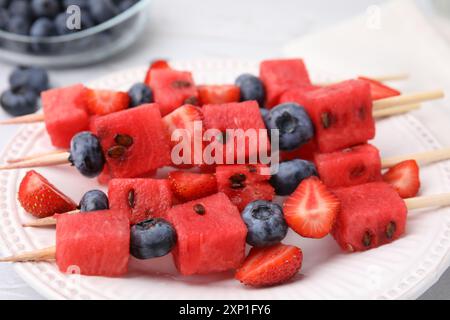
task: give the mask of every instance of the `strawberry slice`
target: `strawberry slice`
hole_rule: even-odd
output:
[[[243,283],[243,284],[255,287],[263,287],[281,284],[286,282],[295,276],[301,268],[303,257],[302,250],[294,246],[290,246],[282,244],[278,244],[274,246],[262,248],[252,248],[243,265],[237,271],[235,278]]]
[[[63,213],[75,210],[77,207],[76,203],[74,202],[55,187],[46,179],[42,175],[31,169],[25,176],[21,182],[18,195],[18,199],[24,209],[35,217],[42,218],[50,216],[56,213]]]
[[[288,224],[295,232],[304,237],[318,239],[323,238],[331,232],[332,228],[340,207],[340,203],[337,197],[327,189],[325,185],[316,177],[312,177],[303,181],[292,195],[284,202],[284,210],[285,218]]]
[[[170,67],[167,61],[162,59],[158,60],[155,60],[151,63],[149,68],[146,74],[145,78],[144,83],[150,86],[151,75],[150,75],[152,70],[159,69],[170,69]]]
[[[104,115],[123,110],[128,108],[130,100],[128,93],[124,92],[117,91],[103,90],[98,90],[88,89],[86,99],[88,109],[91,114],[96,115]]]
[[[233,85],[202,85],[197,87],[199,95],[199,98],[201,105],[210,104],[222,104],[234,102],[240,102],[240,87]]]
[[[402,198],[408,198],[415,197],[418,193],[421,185],[420,181],[419,166],[415,160],[407,160],[396,165],[388,170],[383,176],[383,180],[388,183],[392,185],[397,191]]]
[[[205,197],[217,193],[217,182],[214,174],[201,174],[188,172],[177,171],[169,173],[169,180],[171,187],[172,191],[178,200],[185,202]]]
[[[359,79],[365,81],[369,83],[371,87],[371,90],[372,100],[378,100],[395,96],[397,96],[401,95],[401,92],[382,83],[378,81],[369,78],[363,77],[359,77]]]

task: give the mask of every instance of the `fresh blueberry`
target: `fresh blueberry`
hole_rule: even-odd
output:
[[[15,69],[11,74],[9,78],[9,82],[12,89],[18,89],[22,87],[27,87],[32,89],[39,94],[43,91],[49,89],[49,78],[46,70],[38,67],[28,67],[20,66]]]
[[[89,1],[88,4],[89,9],[92,16],[97,23],[102,23],[112,18],[117,15],[119,11],[117,7],[112,0],[98,0],[94,1]]]
[[[78,30],[74,29],[69,29],[67,26],[67,22],[68,14],[64,12],[63,12],[59,14],[58,14],[54,20],[55,30],[56,28],[56,33],[59,35],[64,35],[72,33]]]
[[[20,116],[33,113],[38,109],[38,97],[36,93],[32,90],[26,87],[15,90],[8,90],[2,93],[0,100],[0,104],[5,111],[11,115],[16,116]]]
[[[268,109],[264,108],[260,108],[260,112],[262,117],[264,121],[265,123],[266,121],[266,120],[270,112]]]
[[[96,24],[92,16],[88,10],[86,10],[81,13],[81,25],[82,29],[87,29],[92,27],[96,25]]]
[[[71,141],[70,155],[69,160],[77,169],[81,174],[85,176],[90,178],[98,176],[102,171],[104,167],[105,161],[104,157],[99,140],[96,136],[89,132],[81,132],[74,136]]]
[[[99,190],[91,190],[86,193],[85,193],[80,201],[80,205],[79,205],[81,213],[82,212],[89,212],[109,209],[109,203],[107,195],[103,192]]]
[[[47,37],[56,35],[56,28],[54,22],[48,18],[43,17],[38,19],[32,24],[30,31],[30,35],[33,37]]]
[[[8,9],[10,16],[19,16],[25,19],[29,19],[32,15],[32,11],[31,7],[30,2],[29,0],[14,0],[10,2]]]
[[[10,0],[0,0],[0,8],[7,8],[9,6]]]
[[[294,103],[286,103],[277,106],[271,110],[269,114],[266,118],[266,123],[267,129],[279,129],[279,148],[282,150],[290,151],[295,149],[306,143],[314,137],[314,129],[313,124],[309,116],[303,107]]]
[[[153,102],[153,95],[152,91],[149,86],[143,83],[137,83],[132,86],[128,92],[128,94],[130,98],[130,103],[129,107],[131,108],[139,106],[143,104],[149,103]]]
[[[262,247],[274,245],[282,241],[286,236],[288,229],[287,223],[286,223],[282,209],[279,205],[267,201],[259,200],[251,203],[246,206],[242,213],[242,218],[248,229],[247,238],[247,243],[256,247]]]
[[[315,166],[312,162],[304,160],[298,159],[293,160],[280,163],[277,173],[273,175],[270,180],[271,185],[273,186],[277,195],[282,196],[287,196],[291,194],[296,190],[298,186],[303,180],[308,178],[312,176],[318,176],[318,174]]]
[[[63,7],[66,8],[72,5],[78,6],[83,12],[83,9],[87,9],[89,0],[64,0],[63,3]]]
[[[9,32],[21,35],[28,35],[29,33],[30,28],[30,24],[29,20],[25,17],[17,15],[13,16],[10,16],[7,23],[7,28],[6,28]]]
[[[236,79],[235,84],[240,87],[241,95],[241,101],[247,101],[256,100],[260,107],[264,107],[266,93],[265,92],[265,88],[261,80],[257,77],[253,75],[249,74],[242,74]]]
[[[31,3],[32,13],[33,11],[34,16],[39,17],[55,17],[60,11],[60,2],[57,0],[32,0]]]
[[[118,5],[117,5],[120,12],[123,12],[127,10],[133,6],[139,1],[136,0],[123,0],[119,1]]]
[[[174,229],[170,223],[160,218],[154,218],[134,225],[131,229],[131,237],[130,254],[139,259],[147,259],[165,256],[171,251],[176,242],[176,234]]]
[[[1,7],[0,8],[0,30],[6,30],[8,26],[9,17],[8,12],[7,10]]]

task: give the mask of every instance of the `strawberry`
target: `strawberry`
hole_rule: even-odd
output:
[[[88,89],[86,99],[88,109],[91,114],[96,115],[104,115],[123,110],[128,108],[130,99],[129,98],[128,93],[124,92],[105,90],[98,90]]]
[[[157,69],[170,69],[170,67],[167,61],[165,60],[159,59],[161,60],[154,60],[151,64],[146,74],[145,78],[144,83],[150,86],[151,75],[151,71]]]
[[[214,174],[201,174],[188,172],[177,171],[169,173],[169,180],[171,187],[172,191],[175,195],[178,200],[185,202],[201,198],[217,193],[217,184],[216,179]]]
[[[25,176],[21,182],[18,195],[18,199],[24,209],[37,218],[42,218],[50,216],[56,213],[62,213],[75,210],[77,206],[72,200],[57,189],[46,179],[35,171],[31,169]]]
[[[298,188],[284,203],[284,210],[285,218],[288,224],[295,232],[304,237],[319,239],[324,237],[330,233],[337,215],[340,208],[340,203],[337,197],[327,189],[325,185],[316,177],[312,177],[302,181]]]
[[[384,84],[378,81],[369,78],[363,77],[359,77],[359,79],[365,81],[369,83],[371,87],[371,90],[372,100],[378,100],[395,96],[400,96],[401,92],[397,90],[387,86]]]
[[[274,246],[259,248],[252,248],[249,254],[241,267],[237,271],[235,278],[243,283],[243,284],[255,287],[264,287],[276,285],[286,282],[295,276],[301,268],[303,257],[302,250],[294,246],[290,246],[282,244],[278,244]]]
[[[233,85],[203,85],[197,87],[199,95],[199,98],[201,105],[210,104],[222,104],[234,102],[239,102],[240,98],[240,87]]]
[[[419,166],[415,160],[407,160],[396,165],[388,170],[383,176],[383,180],[388,183],[392,185],[397,191],[402,198],[406,198],[415,197],[418,193],[420,188],[421,182],[420,184]]]

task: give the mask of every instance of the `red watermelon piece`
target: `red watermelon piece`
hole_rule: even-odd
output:
[[[381,246],[397,239],[404,234],[405,230],[407,215],[407,207],[396,191],[389,184],[381,182],[372,183],[339,189],[334,192],[341,202],[341,210],[337,217],[333,231],[333,235],[337,242],[343,250],[350,252],[359,251],[363,251]]]
[[[193,201],[173,207],[165,217],[175,228],[177,235],[177,243],[172,252],[175,264],[180,273],[184,275],[206,274],[225,271],[238,268],[241,264],[245,257],[245,248],[247,229],[242,220],[239,212],[224,193],[219,193],[209,197]]]
[[[382,83],[382,82],[374,80],[369,78],[363,77],[359,77],[358,79],[368,82],[371,88],[371,92],[372,100],[378,100],[387,98],[401,95],[401,92]]]
[[[216,167],[216,178],[219,192],[222,192],[228,196],[233,204],[241,211],[251,202],[258,200],[264,200],[271,201],[275,194],[273,187],[269,183],[270,175],[263,175],[262,172],[263,168],[269,169],[267,167],[260,165],[223,165]]]
[[[300,147],[292,151],[280,151],[280,159],[282,162],[297,159],[301,159],[305,160],[312,161],[314,160],[314,156],[317,151],[317,146],[315,140],[313,139],[308,142]]]
[[[97,133],[101,143],[112,178],[130,178],[137,177],[170,164],[171,163],[169,142],[164,131],[164,127],[158,106],[155,103],[142,106],[114,113],[97,118],[95,125]]]
[[[264,84],[266,91],[267,98],[266,105],[269,109],[278,104],[280,96],[285,92],[290,89],[311,85],[311,83],[307,69],[302,59],[281,59],[279,60],[269,60],[263,61],[260,65],[260,78]]]
[[[240,87],[233,85],[202,85],[197,87],[199,95],[200,105],[210,104],[222,104],[236,102],[240,102]]]
[[[45,116],[45,124],[52,143],[55,147],[67,149],[70,147],[70,142],[73,136],[80,132],[85,131],[89,129],[89,116],[86,107],[85,95],[87,90],[82,84],[73,85],[73,86],[48,90],[41,93],[42,104]]]
[[[381,161],[379,152],[377,148],[369,144],[366,144],[330,153],[319,153],[315,155],[315,163],[320,177],[324,184],[330,188],[348,187],[382,180],[381,171]]]
[[[191,104],[196,105],[199,103],[198,98],[198,93],[191,72],[178,71],[164,68],[162,69],[155,69],[150,72],[151,77],[150,82],[150,86],[153,91],[155,101],[159,106],[163,117],[179,107],[185,104]]]
[[[87,213],[69,214],[57,215],[56,238],[56,262],[61,272],[68,273],[75,273],[79,272],[83,275],[100,276],[105,276],[109,277],[127,274],[129,255],[130,229],[128,217],[121,211],[108,210]]]
[[[113,179],[109,182],[108,189],[108,196],[111,209],[116,209],[128,213],[132,225],[154,217],[163,217],[173,205],[173,197],[168,180],[146,179]]]

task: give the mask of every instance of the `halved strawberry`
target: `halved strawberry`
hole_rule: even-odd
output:
[[[406,198],[415,197],[418,193],[421,185],[420,181],[419,166],[415,160],[407,160],[396,165],[388,170],[383,176],[383,180],[388,183],[392,185],[397,191],[402,198]]]
[[[255,287],[263,287],[281,284],[286,282],[295,276],[301,268],[303,257],[302,250],[294,246],[290,246],[282,244],[278,244],[274,246],[262,248],[252,248],[241,268],[238,269],[235,278],[243,283],[243,284]]]
[[[370,84],[371,90],[372,100],[378,100],[395,96],[397,96],[401,95],[401,92],[382,83],[378,81],[369,78],[363,77],[359,77],[359,79],[367,82]]]
[[[240,87],[233,85],[202,85],[197,87],[199,95],[200,105],[211,104],[222,104],[234,102],[239,102],[240,98]]]
[[[42,218],[50,216],[56,213],[62,213],[71,211],[76,209],[77,207],[76,203],[74,202],[55,187],[46,179],[42,175],[31,169],[25,176],[21,182],[18,194],[18,199],[24,209],[35,217]]]
[[[124,92],[107,90],[100,90],[88,89],[86,95],[86,100],[88,109],[91,114],[96,115],[104,115],[123,110],[128,108],[130,99],[128,93]]]
[[[155,60],[151,63],[149,68],[146,74],[145,78],[144,83],[150,86],[151,72],[152,70],[159,69],[170,69],[170,67],[167,61],[162,59],[158,59],[160,60]]]
[[[217,182],[214,174],[204,174],[177,171],[169,173],[169,180],[171,187],[172,191],[175,195],[178,200],[185,202],[205,197],[217,193]]]
[[[288,224],[295,232],[304,237],[317,239],[322,238],[330,233],[337,215],[340,208],[340,203],[337,197],[327,189],[325,185],[316,177],[311,177],[303,181],[292,195],[284,202],[284,212],[285,218]]]

